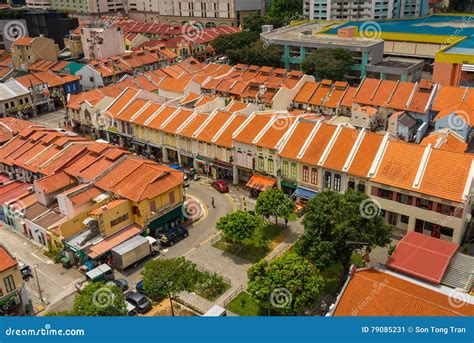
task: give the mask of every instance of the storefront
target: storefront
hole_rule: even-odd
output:
[[[292,195],[292,196],[295,200],[296,207],[295,208],[295,212],[301,217],[304,213],[307,202],[317,195],[318,193],[317,191],[310,189],[304,187],[298,186]]]
[[[172,223],[181,222],[185,219],[183,213],[182,207],[181,205],[159,217],[151,221],[148,225],[148,229],[150,236],[157,237],[157,232],[164,228],[165,228],[172,224]]]
[[[192,154],[193,153],[180,152],[181,158],[181,167],[186,168],[193,167],[193,164],[194,158]]]
[[[286,194],[291,196],[294,193],[297,188],[297,184],[289,181],[283,180],[281,180],[280,184],[282,191]]]
[[[214,160],[211,166],[211,173],[213,178],[216,179],[225,179],[232,180],[233,178],[233,168],[232,164],[225,162],[217,160]]]
[[[257,174],[253,174],[249,180],[246,184],[246,187],[249,188],[250,194],[250,196],[256,198],[260,193],[264,191],[275,187],[276,183],[276,179]]]
[[[206,157],[204,156],[199,155],[195,157],[196,165],[196,169],[198,173],[204,174],[209,177],[213,176],[212,175],[211,166],[214,160]]]

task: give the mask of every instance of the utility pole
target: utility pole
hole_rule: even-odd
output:
[[[35,275],[37,283],[39,295],[41,301],[44,305],[44,300],[42,295],[42,291],[41,289],[39,280],[37,271],[38,265],[35,265],[34,267],[35,271]]]

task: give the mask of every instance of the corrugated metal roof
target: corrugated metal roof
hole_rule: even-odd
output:
[[[457,253],[452,259],[445,273],[441,282],[443,284],[454,288],[458,288],[468,292],[472,289],[474,281],[474,257],[461,253]]]
[[[115,251],[114,252],[121,255],[136,248],[137,247],[142,245],[146,242],[148,245],[148,240],[144,237],[139,235],[134,237],[133,237],[111,250]]]

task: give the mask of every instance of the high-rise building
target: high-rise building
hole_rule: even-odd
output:
[[[303,14],[311,20],[336,20],[353,21],[379,19],[408,18],[423,16],[428,14],[428,0],[304,0],[304,10]]]
[[[162,0],[158,1],[154,0],[128,0],[127,9],[129,17],[138,21],[169,23],[174,24],[179,24],[189,21],[198,22],[205,26],[234,25],[236,26],[241,24],[246,16],[252,13],[259,12],[263,12],[265,8],[265,0]]]
[[[51,8],[51,1],[49,0],[27,0],[26,2],[26,6],[31,9],[38,10],[46,10]]]
[[[97,15],[113,13],[124,13],[126,8],[126,0],[50,0],[51,4],[51,8],[57,10],[67,10],[77,14],[86,14]]]

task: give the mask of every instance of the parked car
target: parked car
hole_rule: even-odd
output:
[[[131,305],[135,306],[137,312],[140,313],[145,313],[151,310],[152,309],[152,305],[149,299],[144,295],[140,293],[134,292],[128,292],[125,296],[126,301],[130,303]]]
[[[189,230],[181,226],[178,226],[178,227],[166,229],[160,233],[160,241],[162,245],[167,246],[171,246],[175,244],[181,240],[189,236]]]
[[[135,287],[137,292],[143,294],[145,294],[145,292],[143,288],[143,281],[141,280],[139,280],[136,285]]]
[[[211,182],[211,187],[212,187],[221,193],[225,193],[229,192],[229,189],[228,184],[224,181],[220,180],[216,180]]]
[[[128,316],[135,316],[137,311],[136,307],[129,302],[127,301],[125,301],[128,314]]]
[[[34,276],[32,274],[31,268],[30,266],[25,264],[21,262],[20,263],[20,270],[23,280],[27,281]]]
[[[110,281],[109,280],[108,284],[111,284],[116,286],[123,292],[129,289],[129,286],[127,280],[123,279],[118,279]]]

